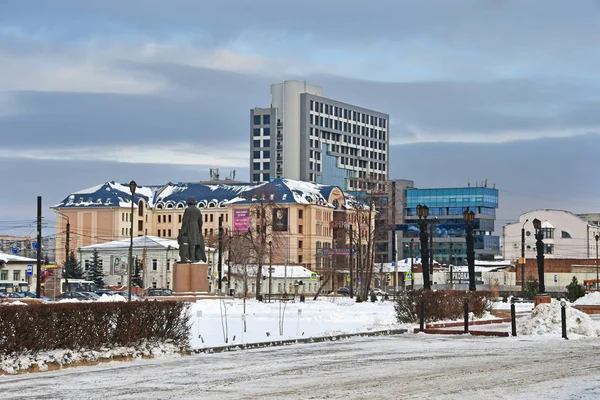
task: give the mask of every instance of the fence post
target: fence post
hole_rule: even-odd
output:
[[[560,306],[561,304],[561,313],[562,333],[562,338],[568,340],[567,334],[566,317],[566,303],[565,301],[561,301]]]
[[[419,309],[420,315],[420,332],[424,332],[424,300],[423,295],[421,295],[420,300],[420,311]]]
[[[515,305],[515,301],[514,297],[512,298],[511,299],[511,322],[512,336],[517,336],[516,327],[516,316]]]
[[[469,324],[468,326],[469,318],[469,312],[468,299],[466,296],[464,299],[464,333],[468,333],[469,331]]]

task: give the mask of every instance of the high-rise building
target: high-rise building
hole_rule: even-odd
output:
[[[250,113],[250,179],[255,182],[262,182],[279,177],[338,186],[347,191],[362,191],[366,189],[384,191],[389,169],[389,115],[323,97],[323,92],[320,87],[297,81],[286,81],[271,85],[271,107],[252,109]]]

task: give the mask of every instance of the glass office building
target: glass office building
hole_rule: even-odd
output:
[[[397,225],[398,247],[404,258],[409,257],[412,248],[413,256],[420,256],[419,229],[417,211],[417,205],[425,205],[429,207],[428,230],[433,237],[433,257],[436,262],[458,265],[466,265],[466,227],[463,217],[463,212],[467,210],[475,212],[474,233],[475,257],[480,260],[493,260],[495,255],[499,254],[500,246],[500,238],[494,234],[495,217],[498,206],[498,192],[495,188],[481,187],[460,188],[407,189],[404,209],[405,223]]]

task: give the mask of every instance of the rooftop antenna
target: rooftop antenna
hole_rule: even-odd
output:
[[[218,181],[219,179],[219,169],[214,168],[210,168],[209,172],[210,176],[210,180],[213,181]]]
[[[468,187],[470,187],[470,178],[468,178]]]

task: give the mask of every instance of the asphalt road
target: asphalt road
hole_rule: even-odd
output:
[[[586,338],[565,341],[559,338],[491,338],[417,334],[404,334],[399,336],[348,339],[342,341],[251,350],[217,354],[167,357],[121,363],[114,362],[91,367],[80,367],[51,372],[12,376],[0,376],[0,399],[40,398],[51,399],[359,399],[538,399],[600,399],[600,338]]]

